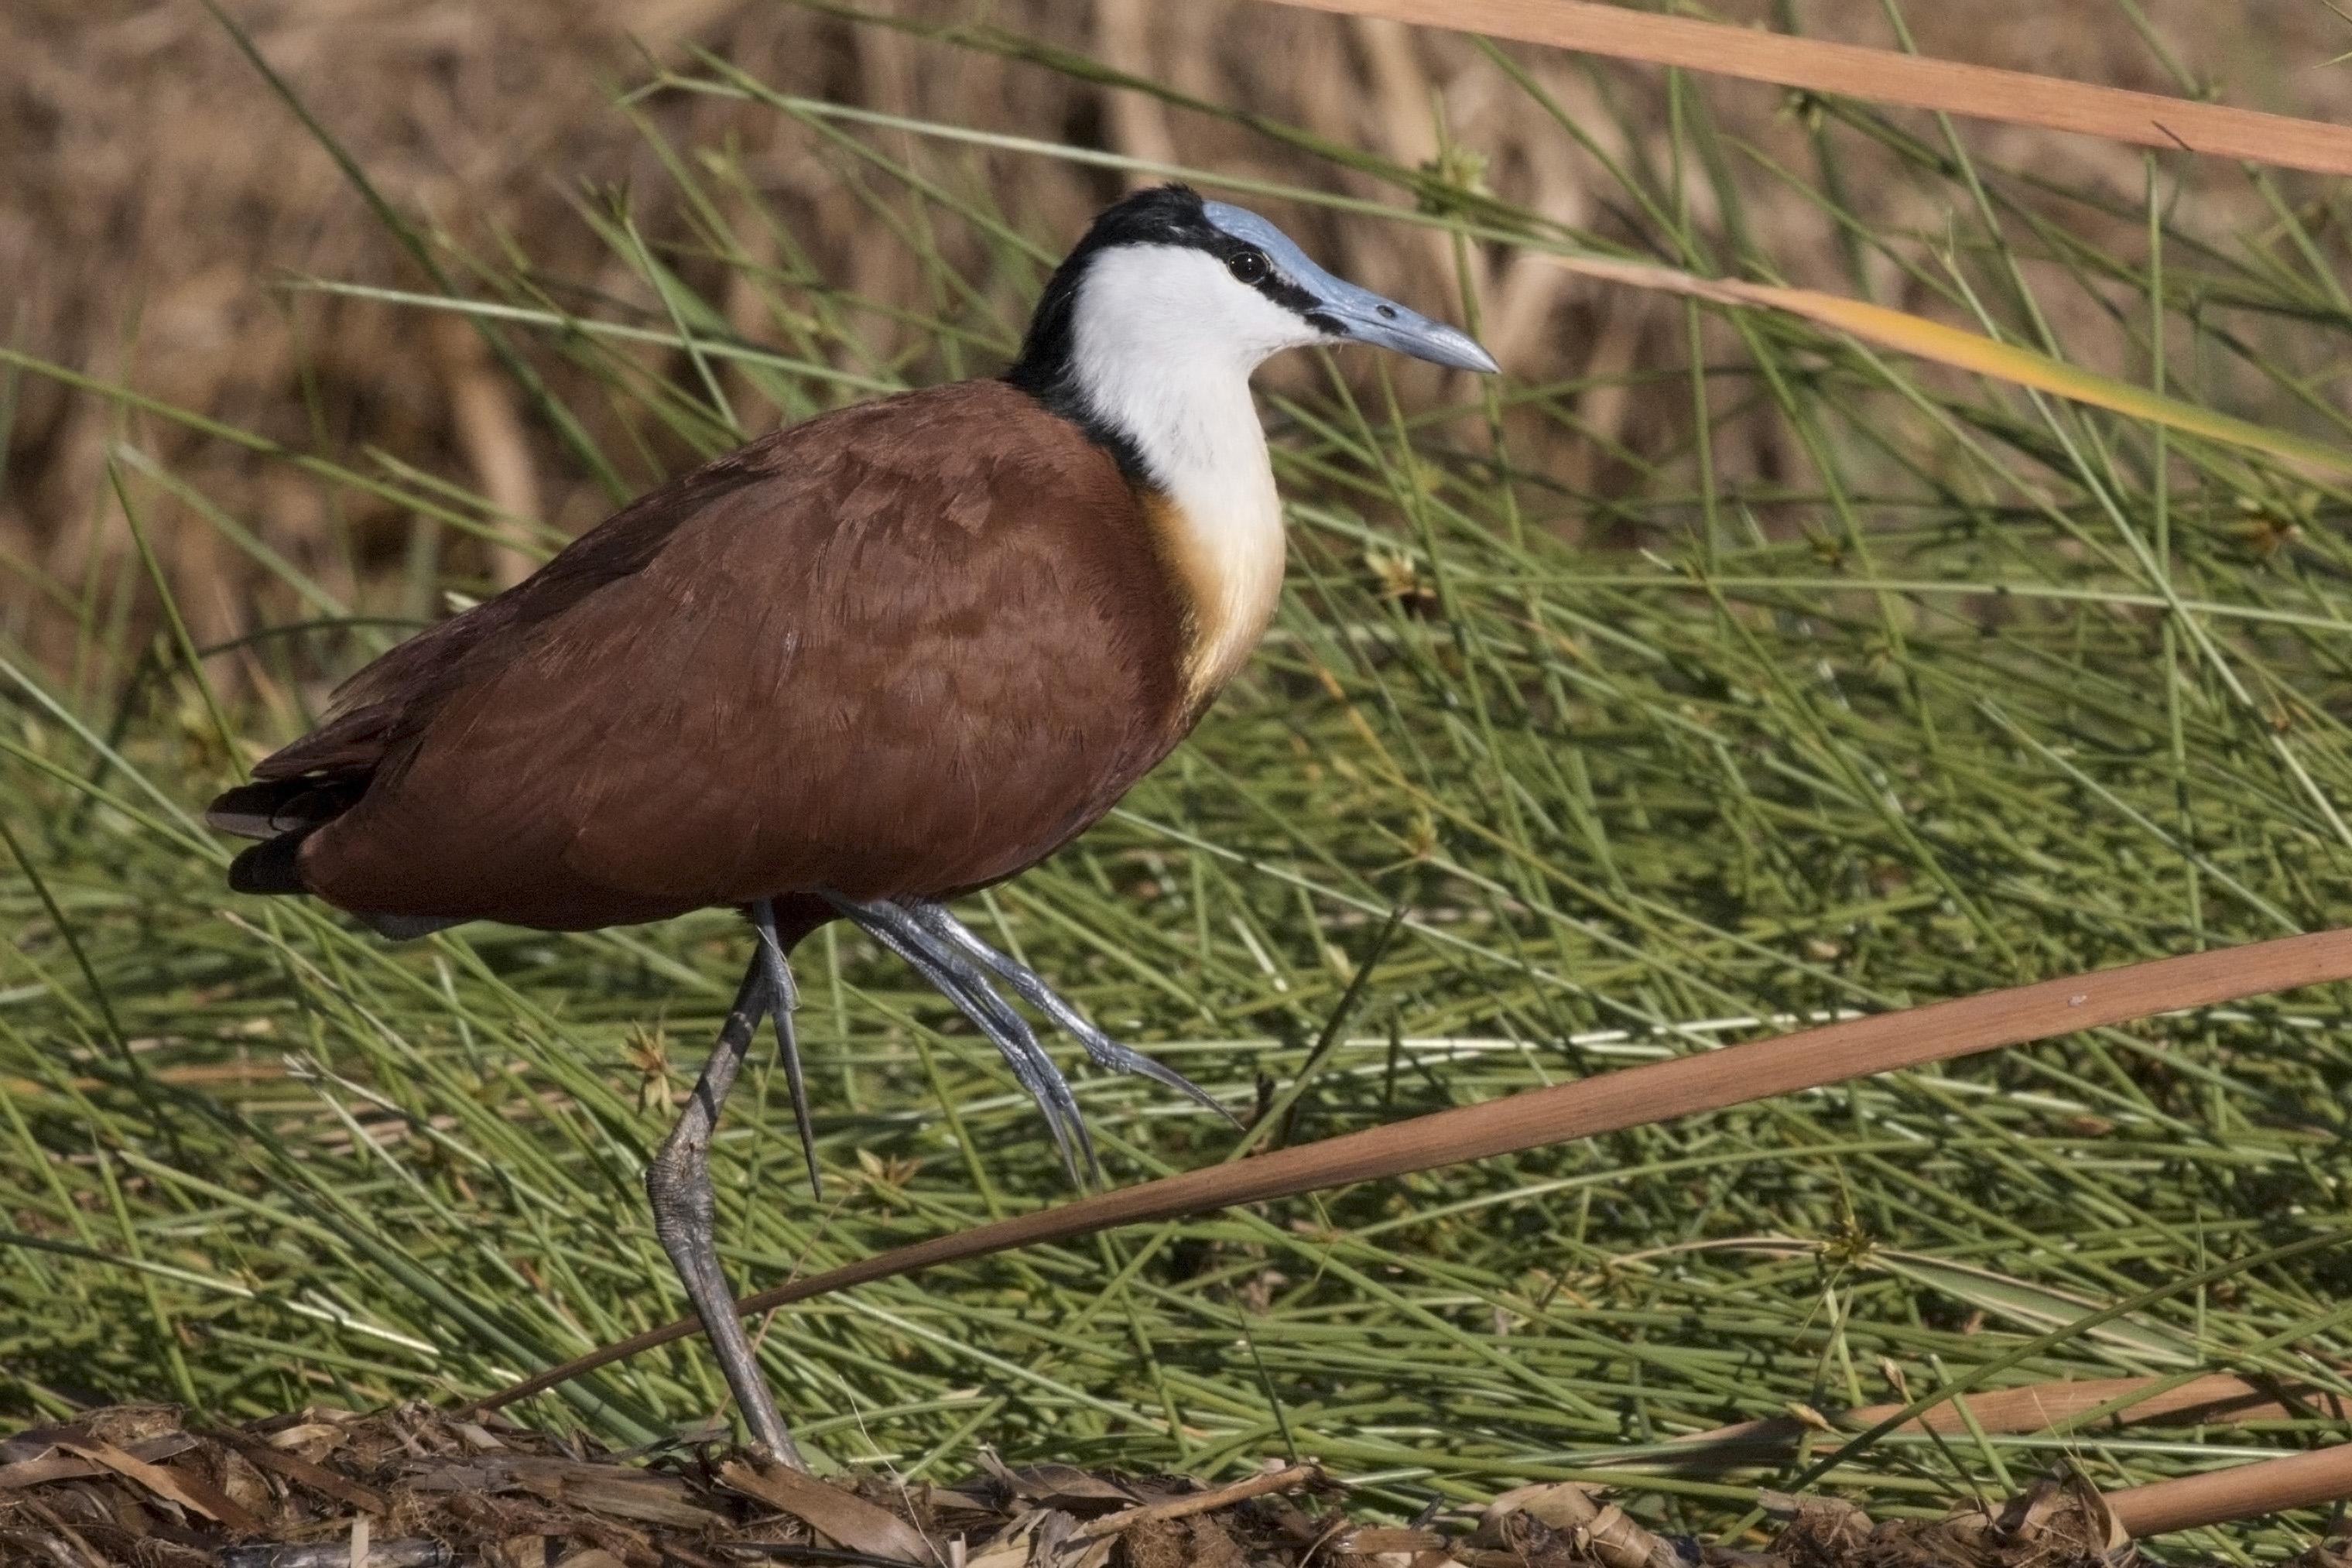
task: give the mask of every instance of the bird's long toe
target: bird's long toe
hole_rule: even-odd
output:
[[[1141,1076],[1183,1094],[1240,1126],[1239,1119],[1215,1097],[1173,1068],[1117,1041],[1056,993],[1045,979],[1024,964],[983,941],[941,904],[925,901],[905,907],[929,932],[956,946],[1003,978],[1023,998],[1044,1013],[1084,1047],[1091,1060],[1110,1070]]]
[[[986,974],[919,921],[908,906],[887,900],[864,902],[827,893],[834,906],[915,968],[991,1040],[1023,1087],[1037,1103],[1075,1184],[1102,1178],[1101,1164],[1069,1083],[1041,1046],[1029,1024],[995,992]]]

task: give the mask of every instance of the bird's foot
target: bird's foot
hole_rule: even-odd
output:
[[[1083,1045],[1092,1060],[1111,1069],[1144,1075],[1230,1117],[1220,1102],[1175,1070],[1114,1040],[1054,992],[1037,973],[986,943],[940,904],[929,902],[861,901],[826,893],[835,908],[908,963],[961,1011],[998,1048],[1017,1079],[1037,1102],[1075,1183],[1101,1177],[1100,1164],[1067,1081],[1037,1041],[1034,1029],[993,988],[992,972]]]
[[[1089,1176],[1099,1177],[1099,1163],[1067,1081],[1044,1051],[1028,1022],[1002,999],[981,969],[957,951],[938,940],[917,920],[908,907],[888,900],[862,902],[826,893],[836,909],[903,959],[961,1010],[996,1047],[1019,1082],[1037,1102],[1073,1182],[1083,1186]]]
[[[924,902],[905,906],[917,921],[940,940],[958,948],[1004,980],[1019,996],[1032,1004],[1080,1043],[1094,1062],[1114,1071],[1142,1076],[1185,1095],[1240,1127],[1240,1120],[1207,1091],[1172,1068],[1115,1040],[1055,992],[1034,971],[982,941],[940,903]]]

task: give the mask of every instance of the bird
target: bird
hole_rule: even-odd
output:
[[[399,940],[478,920],[562,931],[650,922],[715,906],[740,910],[752,928],[749,963],[697,1087],[644,1175],[656,1233],[709,1339],[751,1439],[783,1463],[805,1468],[736,1316],[716,1251],[708,1145],[762,1018],[772,1021],[814,1188],[822,1192],[793,1021],[793,948],[828,921],[845,919],[904,961],[986,1036],[1040,1108],[1066,1163],[1099,1171],[1068,1084],[999,984],[1075,1038],[1095,1062],[1218,1103],[1169,1068],[1113,1040],[1031,970],[971,932],[948,906],[1035,865],[1088,828],[1183,740],[1246,658],[1275,612],[1286,555],[1283,515],[1250,375],[1282,351],[1355,342],[1482,374],[1499,367],[1470,335],[1328,273],[1268,218],[1177,184],[1139,189],[1104,208],[1048,278],[1012,363],[1002,374],[894,394],[790,425],[660,485],[578,537],[526,579],[393,647],[339,687],[320,722],[210,803],[211,826],[255,841],[232,858],[227,882],[238,894],[312,896]]]

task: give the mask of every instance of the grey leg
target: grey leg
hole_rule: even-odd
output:
[[[927,931],[961,950],[1002,978],[1020,995],[1080,1043],[1097,1064],[1112,1070],[1143,1076],[1183,1094],[1240,1126],[1240,1119],[1206,1091],[1171,1067],[1116,1041],[1051,989],[1047,983],[1026,966],[987,943],[940,903],[918,902],[904,907]]]
[[[763,945],[749,967],[713,1050],[679,1120],[648,1167],[645,1179],[656,1233],[706,1330],[753,1440],[796,1468],[806,1468],[762,1378],[715,1250],[715,1205],[709,1168],[709,1145],[719,1114],[763,1012],[775,995]]]

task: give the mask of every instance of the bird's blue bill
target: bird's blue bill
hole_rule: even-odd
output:
[[[1203,204],[1204,216],[1216,228],[1261,248],[1284,279],[1313,298],[1304,308],[1308,320],[1336,339],[1384,347],[1445,366],[1486,374],[1496,374],[1500,367],[1489,353],[1466,333],[1327,272],[1270,221],[1244,208],[1213,201]]]

